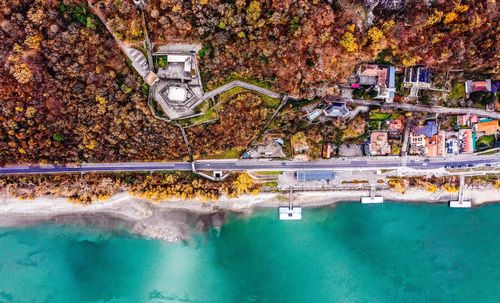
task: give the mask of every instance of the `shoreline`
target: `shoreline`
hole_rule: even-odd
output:
[[[73,204],[64,198],[41,197],[30,200],[23,200],[15,198],[0,198],[0,227],[12,227],[25,226],[48,223],[81,225],[99,227],[111,230],[123,230],[132,234],[168,242],[186,241],[193,230],[204,231],[212,227],[219,227],[223,225],[230,214],[245,216],[252,214],[257,209],[275,208],[288,205],[288,193],[263,193],[256,195],[245,195],[238,198],[228,198],[224,196],[215,201],[202,201],[197,199],[185,200],[171,200],[158,203],[152,203],[123,192],[115,195],[105,201],[98,201],[88,205]],[[355,202],[368,195],[368,191],[308,191],[306,192],[295,192],[293,196],[293,204],[305,208],[315,208],[331,206],[341,202]],[[458,194],[439,191],[432,193],[425,190],[409,189],[403,195],[389,190],[378,191],[377,195],[383,196],[385,201],[401,203],[445,203]],[[465,198],[471,198],[475,207],[488,203],[500,202],[498,198],[499,191],[492,189],[469,189]]]

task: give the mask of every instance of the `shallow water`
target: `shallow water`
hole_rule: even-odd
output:
[[[260,211],[247,218],[233,218],[219,230],[214,229],[205,234],[197,234],[187,243],[170,244],[101,230],[69,226],[46,225],[23,228],[0,228],[0,302],[358,302],[498,302],[500,295],[500,204],[488,205],[475,209],[450,209],[445,205],[386,203],[382,205],[363,205],[356,203],[344,203],[331,208],[305,210],[302,222],[279,222],[275,210]]]

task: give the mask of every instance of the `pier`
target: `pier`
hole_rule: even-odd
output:
[[[464,198],[465,180],[465,175],[461,174],[463,175],[460,175],[460,186],[459,191],[458,200],[451,200],[448,205],[452,208],[471,208],[472,204],[471,200],[467,200]]]
[[[370,196],[368,197],[362,197],[361,199],[361,203],[364,204],[376,204],[383,203],[383,197],[381,196],[375,196],[376,188],[376,184],[374,183],[372,183],[370,189]]]
[[[279,207],[279,219],[282,220],[301,220],[302,216],[301,209],[301,207],[294,207],[293,204],[293,187],[290,187],[289,198],[289,205],[286,207]]]

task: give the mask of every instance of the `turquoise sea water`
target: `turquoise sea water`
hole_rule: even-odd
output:
[[[488,205],[477,209],[463,210],[450,209],[445,205],[403,204],[363,205],[356,203],[346,203],[324,209],[305,209],[302,222],[279,222],[275,210],[261,211],[247,218],[231,220],[219,230],[212,230],[205,234],[198,234],[188,243],[170,244],[94,229],[52,225],[0,229],[0,302],[420,302],[500,302],[500,204]]]

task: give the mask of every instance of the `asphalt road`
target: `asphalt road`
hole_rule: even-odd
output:
[[[454,108],[437,106],[433,106],[415,105],[395,102],[391,103],[387,103],[379,101],[366,100],[360,99],[343,99],[345,102],[358,105],[371,106],[376,106],[384,108],[399,109],[410,112],[420,112],[437,113],[447,115],[474,114],[476,114],[481,117],[487,117],[495,119],[500,119],[500,113],[493,111],[487,111],[482,109],[472,108]]]
[[[500,156],[496,154],[483,156],[458,156],[451,158],[431,158],[427,159],[419,157],[384,157],[372,158],[368,157],[351,159],[347,158],[328,160],[304,161],[236,160],[204,160],[193,163],[197,171],[267,171],[271,170],[288,171],[311,170],[365,170],[388,169],[396,169],[404,167],[416,169],[435,169],[453,166],[468,166],[466,165],[500,167]],[[192,171],[192,163],[188,162],[124,162],[122,163],[89,163],[78,166],[54,165],[8,166],[0,167],[0,175],[19,174],[47,174],[70,173],[109,172],[179,171]]]

